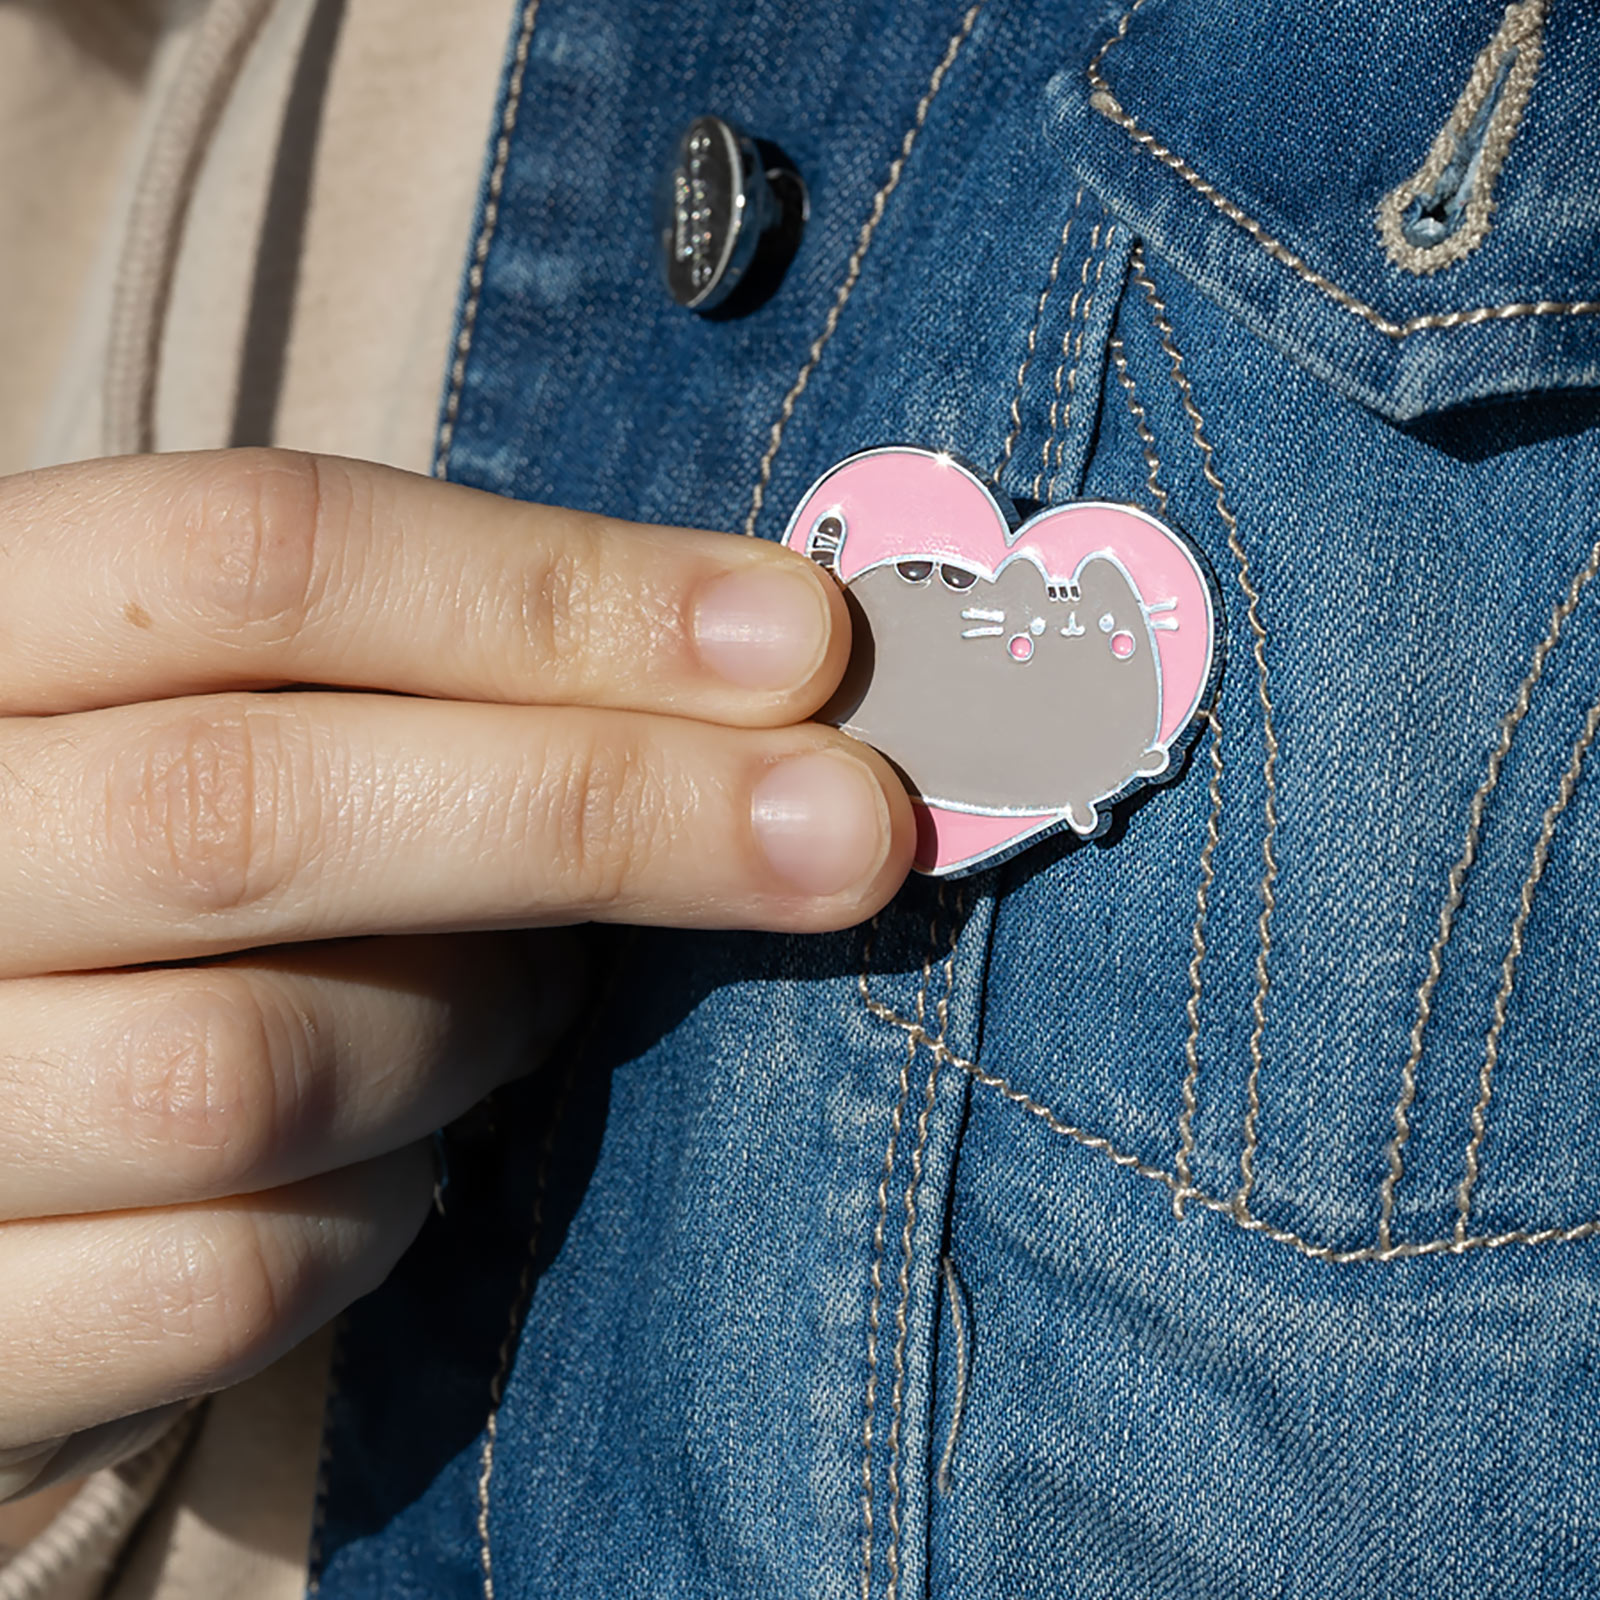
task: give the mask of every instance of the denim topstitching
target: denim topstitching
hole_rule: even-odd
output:
[[[1278,869],[1273,847],[1277,819],[1275,769],[1277,746],[1265,656],[1266,630],[1259,616],[1259,595],[1182,360],[1164,303],[1148,275],[1142,249],[1135,246],[1129,278],[1143,290],[1200,458],[1202,474],[1212,489],[1249,607],[1264,728],[1263,910],[1260,917],[1241,1187],[1225,1199],[1192,1184],[1188,1159],[1194,1152],[1191,1104],[1199,1070],[1198,1027],[1206,903],[1213,878],[1211,859],[1220,835],[1222,756],[1215,707],[1206,716],[1212,734],[1209,819],[1201,853],[1185,1053],[1187,1067],[1176,1171],[1153,1165],[1066,1119],[1009,1080],[950,1049],[943,1034],[930,1034],[922,1017],[908,1018],[873,997],[869,989],[870,949],[861,980],[862,999],[873,1016],[905,1032],[912,1048],[924,1048],[1043,1122],[1049,1129],[1172,1191],[1174,1211],[1181,1218],[1186,1200],[1314,1260],[1337,1264],[1384,1263],[1440,1254],[1462,1255],[1481,1249],[1582,1241],[1600,1233],[1600,1218],[1562,1227],[1509,1229],[1495,1234],[1469,1235],[1462,1217],[1450,1237],[1394,1243],[1391,1234],[1394,1186],[1399,1176],[1399,1147],[1391,1140],[1377,1244],[1353,1249],[1322,1245],[1256,1216],[1248,1206],[1260,1106],[1259,1079],[1270,977],[1272,891]],[[1599,541],[1553,614],[1502,728],[1486,777],[1470,805],[1467,844],[1448,881],[1440,931],[1431,950],[1402,1087],[1414,1094],[1422,1040],[1447,941],[1477,849],[1487,798],[1496,786],[1516,728],[1529,710],[1533,688],[1587,584],[1600,574]],[[1514,978],[1523,930],[1557,820],[1571,799],[1584,758],[1600,730],[1599,703],[1586,719],[1545,822],[1524,887],[1504,971]],[[1403,1103],[1395,1113],[1402,1132],[1406,1118]]]
[[[1100,69],[1110,47],[1126,37],[1130,21],[1146,0],[1135,0],[1089,63],[1087,73],[1092,90],[1090,105],[1124,130],[1135,143],[1182,178],[1233,223],[1240,227],[1266,252],[1346,310],[1358,316],[1387,337],[1398,340],[1418,332],[1472,326],[1486,322],[1526,316],[1600,314],[1600,300],[1520,302],[1417,316],[1398,324],[1315,270],[1207,181],[1190,164],[1141,127],[1121,106]]]
[[[899,1076],[897,1100],[890,1116],[889,1133],[877,1190],[877,1216],[871,1239],[872,1252],[866,1339],[867,1372],[861,1436],[862,1460],[862,1600],[869,1600],[874,1552],[874,1485],[872,1467],[877,1380],[877,1349],[881,1326],[883,1279],[882,1274],[888,1210],[888,1187],[896,1162],[899,1138],[910,1091],[910,1072],[916,1056],[916,1040],[908,1038]],[[928,947],[915,1004],[919,1027],[925,1020],[929,987],[939,944],[938,910],[930,918]],[[870,923],[863,951],[863,962],[859,983],[865,996],[882,913]]]
[[[1043,446],[1041,469],[1033,481],[1033,499],[1045,499],[1044,480],[1049,474],[1051,498],[1059,480],[1076,387],[1093,300],[1099,286],[1115,229],[1115,224],[1106,225],[1110,219],[1104,216],[1091,232],[1088,250],[1081,265],[1080,283],[1070,303],[1063,332],[1060,358],[1055,370],[1049,432]],[[1096,264],[1092,283],[1089,271],[1092,262]],[[1075,345],[1072,336],[1076,325],[1077,334]]]
[[[484,283],[486,263],[498,225],[501,197],[523,91],[528,58],[541,0],[525,0],[490,176],[487,185],[483,214],[468,273],[468,295],[463,306],[447,393],[436,441],[433,475],[442,479],[448,477],[453,442]]]
[[[1264,1041],[1272,943],[1272,918],[1276,908],[1275,888],[1279,870],[1275,852],[1278,818],[1276,771],[1279,750],[1266,656],[1267,629],[1260,615],[1260,597],[1239,532],[1237,519],[1227,504],[1223,483],[1215,470],[1214,455],[1175,341],[1165,304],[1148,275],[1141,244],[1134,249],[1129,277],[1142,289],[1170,367],[1170,373],[1191,426],[1193,441],[1201,459],[1201,473],[1214,493],[1217,513],[1226,533],[1228,547],[1235,560],[1239,585],[1247,600],[1247,617],[1257,675],[1257,694],[1262,712],[1264,809],[1263,813],[1261,901],[1249,1051],[1251,1064],[1246,1086],[1247,1100],[1240,1165],[1241,1181],[1234,1202],[1245,1213],[1254,1183],[1254,1165],[1260,1109],[1259,1082],[1264,1060]]]
[[[489,1408],[484,1426],[478,1478],[476,1530],[478,1538],[483,1600],[496,1600],[491,1541],[491,1489],[494,1471],[499,1412],[534,1291],[534,1271],[543,1233],[544,1212],[554,1148],[576,1080],[578,1062],[587,1054],[587,1038],[569,1057],[551,1110],[549,1124],[539,1150],[532,1215],[523,1261],[489,1391]],[[597,1004],[588,1035],[593,1036],[604,1008]]]
[[[946,1255],[940,1259],[945,1297],[949,1308],[955,1340],[955,1384],[949,1425],[945,1444],[935,1476],[935,1484],[941,1496],[951,1493],[952,1470],[961,1425],[965,1411],[970,1378],[970,1356],[962,1300],[962,1287],[951,1256]]]
[[[1124,391],[1127,408],[1141,443],[1141,451],[1147,467],[1147,487],[1159,516],[1167,516],[1168,494],[1159,481],[1160,461],[1154,436],[1149,427],[1146,412],[1138,398],[1136,386],[1129,367],[1123,342],[1119,335],[1113,334],[1108,338],[1108,347],[1119,382]]]
[[[975,0],[963,17],[932,74],[882,186],[877,190],[827,317],[798,374],[782,402],[759,465],[743,532],[753,537],[783,437],[796,405],[836,330],[843,311],[859,279],[865,257],[873,241],[892,193],[897,187],[935,97],[976,24],[986,0]]]
[[[1027,338],[1024,354],[1019,364],[1010,409],[1011,420],[999,460],[990,477],[1000,486],[1020,437],[1023,420],[1022,402],[1028,374],[1036,353],[1038,336],[1047,305],[1058,279],[1065,250],[1082,202],[1084,190],[1081,185],[1077,190],[1037,302]]]
[[[1470,1116],[1470,1135],[1465,1156],[1465,1173],[1458,1192],[1457,1238],[1464,1237],[1469,1223],[1472,1191],[1478,1177],[1481,1152],[1487,1131],[1486,1116],[1491,1096],[1493,1074],[1522,951],[1524,936],[1539,884],[1543,876],[1556,824],[1572,799],[1588,753],[1600,729],[1600,701],[1590,707],[1579,735],[1573,745],[1556,796],[1546,810],[1521,890],[1504,960],[1480,1073],[1478,1097]]]
[[[1549,659],[1588,585],[1600,574],[1600,541],[1596,541],[1585,564],[1573,578],[1564,597],[1553,608],[1548,629],[1536,648],[1509,710],[1500,722],[1498,736],[1485,772],[1469,806],[1468,823],[1460,855],[1449,875],[1437,931],[1429,952],[1427,973],[1418,993],[1418,1011],[1409,1037],[1408,1054],[1402,1069],[1400,1092],[1394,1114],[1395,1132],[1387,1148],[1388,1170],[1380,1190],[1379,1243],[1386,1247],[1390,1242],[1395,1190],[1404,1173],[1403,1151],[1410,1134],[1409,1112],[1414,1100],[1434,995],[1442,975],[1443,954],[1465,895],[1466,882],[1477,857],[1488,800],[1500,782],[1500,775],[1518,729],[1531,708],[1533,695]]]
[[[1220,829],[1223,801],[1221,786],[1224,768],[1222,753],[1222,730],[1215,699],[1205,718],[1209,734],[1208,810],[1205,839],[1199,856],[1199,881],[1196,888],[1196,913],[1191,932],[1192,953],[1188,968],[1189,995],[1185,1005],[1186,1029],[1184,1048],[1185,1071],[1181,1087],[1182,1106],[1178,1121],[1178,1148],[1174,1163],[1179,1186],[1173,1197],[1174,1216],[1182,1220],[1185,1201],[1193,1191],[1190,1159],[1197,1149],[1193,1126],[1198,1107],[1197,1086],[1200,1072],[1199,1041],[1203,967],[1208,950],[1205,933],[1211,888],[1215,878],[1214,856],[1220,842]]]
[[[889,1491],[886,1600],[897,1600],[900,1586],[901,1491],[900,1466],[910,1307],[912,1297],[911,1270],[913,1265],[915,1228],[918,1217],[917,1200],[931,1128],[931,1120],[942,1061],[935,1055],[927,1078],[905,1194],[898,1287],[900,1296],[895,1316],[896,1338],[894,1349],[890,1431],[886,1444],[889,1455],[887,1474]],[[959,898],[951,921],[948,953],[945,962],[945,993],[937,1004],[939,1039],[944,1040],[948,1029],[949,1001],[953,988],[953,970],[961,924],[961,907]],[[944,891],[941,885],[940,902],[942,907]]]
[[[878,1215],[872,1238],[873,1252],[868,1322],[868,1368],[862,1436],[862,1595],[870,1597],[874,1547],[873,1427],[877,1381],[877,1342],[881,1327],[882,1271],[888,1203],[888,1184],[897,1160],[898,1143],[910,1090],[910,1070],[917,1053],[918,1037],[908,1035],[906,1056],[900,1071],[898,1096],[890,1121],[889,1138],[878,1186]],[[896,1280],[900,1296],[895,1318],[896,1334],[890,1429],[886,1444],[889,1451],[889,1536],[886,1554],[889,1600],[899,1593],[900,1490],[899,1461],[906,1366],[917,1189],[920,1185],[922,1162],[931,1129],[931,1113],[940,1060],[936,1057],[927,1085],[905,1201],[906,1220],[901,1237],[901,1266]],[[916,1004],[919,1036],[945,1040],[963,908],[959,895],[949,919],[948,942],[942,965],[944,990],[934,1008],[939,1030],[936,1036],[925,1033],[926,1011],[934,962],[938,961],[945,897],[942,887],[929,923],[927,947]],[[869,1011],[876,1011],[869,984],[881,915],[872,922],[864,948],[857,990]]]

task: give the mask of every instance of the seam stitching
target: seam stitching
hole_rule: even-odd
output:
[[[1198,1108],[1197,1087],[1200,1068],[1198,1048],[1203,965],[1208,952],[1205,930],[1214,875],[1213,857],[1220,841],[1222,760],[1220,722],[1214,700],[1204,717],[1210,733],[1209,756],[1211,768],[1207,786],[1208,808],[1206,835],[1200,853],[1195,918],[1191,930],[1192,955],[1187,971],[1190,993],[1185,1005],[1186,1029],[1175,1173],[1177,1182],[1172,1201],[1174,1216],[1183,1219],[1186,1200],[1193,1190],[1191,1163],[1196,1147],[1193,1125]],[[1108,346],[1139,438],[1147,470],[1147,487],[1162,517],[1168,513],[1168,493],[1159,483],[1160,460],[1144,407],[1140,404],[1121,335],[1112,334]]]
[[[1408,1042],[1408,1053],[1401,1072],[1401,1085],[1393,1116],[1395,1131],[1386,1149],[1387,1171],[1380,1188],[1379,1244],[1386,1247],[1391,1243],[1396,1189],[1404,1174],[1403,1151],[1411,1133],[1410,1111],[1415,1099],[1418,1075],[1424,1054],[1426,1031],[1432,1015],[1434,996],[1442,976],[1444,953],[1465,895],[1466,884],[1477,857],[1488,801],[1499,783],[1502,770],[1518,729],[1531,709],[1533,695],[1549,659],[1588,585],[1600,574],[1600,543],[1594,543],[1586,564],[1575,574],[1564,597],[1553,607],[1547,631],[1535,649],[1510,709],[1500,719],[1498,735],[1484,774],[1469,804],[1468,823],[1460,855],[1450,872],[1424,979],[1417,992],[1417,1011]]]
[[[607,985],[567,1058],[539,1150],[532,1213],[521,1268],[491,1382],[476,1491],[477,1503],[476,1530],[478,1538],[483,1600],[496,1600],[491,1539],[491,1492],[498,1432],[498,1414],[535,1291],[534,1270],[542,1241],[546,1199],[555,1146],[576,1082],[579,1065],[591,1048],[607,1010],[614,984]],[[635,942],[636,935],[625,938],[619,951],[616,971],[620,973],[624,965],[622,958]]]
[[[1147,487],[1161,517],[1167,515],[1168,493],[1159,483],[1160,462],[1153,433],[1149,427],[1145,409],[1137,397],[1135,382],[1130,371],[1122,338],[1114,333],[1107,342],[1119,381],[1125,392],[1126,404],[1141,443],[1141,452],[1147,468]]]
[[[1221,786],[1224,768],[1221,750],[1222,729],[1214,703],[1205,716],[1210,733],[1207,828],[1199,859],[1200,880],[1196,890],[1196,915],[1191,931],[1192,956],[1188,968],[1190,992],[1186,1005],[1185,1072],[1181,1087],[1182,1106],[1178,1120],[1179,1144],[1174,1164],[1178,1185],[1173,1198],[1174,1216],[1182,1219],[1186,1200],[1193,1189],[1191,1161],[1197,1145],[1192,1126],[1198,1109],[1197,1088],[1200,1066],[1198,1049],[1203,966],[1208,950],[1205,934],[1211,888],[1215,878],[1214,856],[1220,840],[1220,822],[1223,804]]]
[[[1246,1084],[1246,1107],[1240,1163],[1240,1184],[1233,1201],[1244,1216],[1254,1186],[1267,1003],[1270,984],[1271,924],[1276,905],[1275,888],[1279,870],[1275,849],[1278,821],[1276,770],[1279,748],[1265,650],[1268,634],[1260,615],[1260,597],[1240,535],[1237,519],[1227,503],[1223,484],[1215,469],[1213,448],[1206,434],[1164,303],[1148,275],[1141,243],[1134,248],[1130,275],[1144,292],[1201,460],[1202,475],[1215,494],[1215,506],[1236,565],[1238,582],[1247,602],[1247,616],[1257,674],[1257,696],[1262,712],[1264,805],[1263,811],[1261,899],[1249,1052],[1251,1065]]]
[[[1018,368],[1010,408],[1010,424],[998,464],[991,475],[995,484],[999,486],[1020,438],[1023,420],[1022,405],[1027,377],[1036,353],[1038,336],[1047,305],[1058,279],[1061,265],[1070,234],[1080,208],[1084,191],[1080,185],[1068,215],[1037,302],[1027,338],[1025,352]]]
[[[1464,1255],[1478,1250],[1572,1242],[1600,1235],[1600,1218],[1569,1226],[1533,1230],[1521,1229],[1494,1234],[1344,1249],[1312,1243],[1291,1230],[1281,1228],[1239,1208],[1236,1196],[1225,1199],[1193,1187],[1186,1197],[1247,1231],[1288,1246],[1310,1259],[1336,1264],[1384,1263],[1437,1255]],[[905,1031],[918,1043],[1045,1124],[1049,1130],[1102,1155],[1116,1165],[1176,1192],[1177,1174],[1151,1164],[1115,1145],[1112,1141],[1066,1121],[1044,1104],[1002,1077],[961,1056],[927,1033],[926,1029],[876,1001],[871,1008],[879,1019]]]
[[[970,1376],[969,1354],[961,1287],[952,1258],[947,1255],[942,1258],[942,1271],[955,1339],[956,1383],[952,1403],[950,1426],[935,1478],[937,1489],[941,1495],[948,1496],[951,1491],[953,1465],[961,1425],[965,1412]]]
[[[1600,730],[1600,701],[1590,707],[1579,735],[1572,748],[1555,798],[1545,812],[1530,864],[1519,894],[1518,909],[1512,924],[1479,1078],[1478,1097],[1470,1117],[1470,1136],[1464,1160],[1464,1175],[1458,1191],[1455,1237],[1465,1238],[1470,1218],[1472,1192],[1479,1174],[1481,1153],[1486,1134],[1486,1118],[1491,1096],[1493,1075],[1522,952],[1524,935],[1545,869],[1556,825],[1573,798],[1587,756]]]
[[[895,1316],[896,1338],[893,1357],[894,1378],[891,1393],[891,1423],[886,1445],[890,1456],[887,1472],[889,1490],[886,1600],[898,1600],[900,1581],[900,1461],[903,1432],[903,1406],[907,1369],[906,1356],[909,1339],[909,1312],[912,1300],[911,1272],[913,1264],[918,1207],[917,1203],[942,1060],[935,1057],[926,1083],[904,1200],[904,1222],[901,1238],[901,1260],[898,1280],[899,1300]],[[943,965],[944,989],[936,1008],[939,1043],[946,1039],[955,960],[961,928],[961,899],[959,894],[949,924],[948,952]],[[942,884],[938,894],[938,909],[945,910],[945,891]]]
[[[888,1138],[877,1191],[877,1213],[873,1232],[866,1348],[867,1374],[861,1435],[862,1461],[862,1600],[870,1600],[875,1537],[873,1455],[878,1359],[883,1291],[883,1266],[888,1208],[888,1186],[896,1163],[899,1140],[910,1091],[910,1071],[916,1056],[916,1041],[909,1037],[898,1077],[898,1098],[891,1114]],[[933,964],[939,945],[938,910],[930,918],[927,952],[922,967],[920,984],[915,1003],[919,1027],[926,1019],[926,1009]],[[882,912],[870,922],[857,989],[865,1005],[871,1008],[870,977]]]
[[[1105,264],[1111,252],[1111,245],[1117,227],[1113,222],[1107,228],[1096,264],[1093,282],[1084,301],[1082,315],[1074,348],[1072,369],[1067,380],[1062,432],[1056,444],[1054,468],[1050,486],[1050,496],[1053,501],[1058,490],[1068,436],[1071,413],[1076,395],[1076,386],[1083,363],[1086,339],[1094,300],[1101,283]]]
[[[762,457],[743,531],[753,537],[788,423],[838,325],[844,309],[860,277],[864,260],[884,215],[888,200],[898,185],[934,99],[977,22],[986,0],[976,0],[964,15],[933,72],[883,184],[878,189],[824,323],[797,376],[783,400]]]
[[[1416,316],[1402,322],[1393,321],[1310,266],[1205,179],[1190,164],[1141,127],[1118,102],[1100,68],[1110,48],[1125,38],[1132,18],[1145,1],[1134,0],[1114,32],[1106,39],[1088,65],[1087,74],[1091,87],[1090,106],[1124,130],[1135,144],[1173,171],[1254,240],[1258,246],[1320,292],[1391,339],[1400,340],[1418,332],[1456,328],[1526,316],[1600,314],[1600,299],[1520,302]]]
[[[1070,423],[1070,399],[1064,387],[1066,373],[1071,356],[1071,345],[1081,306],[1086,323],[1089,310],[1085,295],[1092,299],[1089,283],[1089,273],[1099,245],[1101,229],[1106,221],[1104,217],[1092,227],[1089,244],[1081,263],[1080,282],[1069,303],[1062,335],[1060,358],[1056,366],[1053,381],[1053,397],[1049,412],[1049,429],[1042,448],[1041,465],[1033,479],[1032,496],[1036,501],[1043,498],[1045,477],[1051,471],[1051,454],[1060,426]]]
[[[485,200],[484,212],[468,272],[468,297],[464,306],[451,369],[449,388],[436,442],[433,475],[443,480],[448,474],[467,367],[482,296],[486,263],[497,230],[501,197],[524,86],[528,58],[541,0],[527,0],[523,12]]]

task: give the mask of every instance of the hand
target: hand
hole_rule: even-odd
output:
[[[226,1385],[261,1367],[382,1279],[422,1222],[432,1182],[423,1136],[528,1064],[574,985],[533,970],[516,929],[591,919],[808,931],[846,926],[877,910],[909,869],[914,827],[903,787],[876,754],[807,718],[836,687],[849,647],[842,596],[808,561],[761,542],[533,507],[359,463],[255,451],[109,460],[0,480],[0,920],[0,1452],[0,1498],[46,1481],[63,1438]]]

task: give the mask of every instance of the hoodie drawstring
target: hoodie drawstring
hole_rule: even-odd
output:
[[[102,450],[108,456],[148,452],[154,448],[154,416],[157,372],[176,266],[188,213],[207,146],[274,0],[213,0],[183,60],[152,136],[134,192],[115,281],[104,380]]]

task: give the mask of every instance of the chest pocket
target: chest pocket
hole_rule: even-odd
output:
[[[1600,1000],[1581,954],[1600,933],[1592,876],[1600,853],[1600,801],[1587,765],[1600,722],[1600,526],[1592,509],[1599,478],[1597,371],[1596,219],[1571,180],[1562,148],[1596,138],[1578,111],[1596,62],[1590,30],[1531,3],[1450,8],[1409,51],[1338,16],[1284,8],[1266,21],[1178,0],[1137,0],[1089,59],[1052,80],[1048,134],[1057,158],[1082,182],[1092,238],[1067,233],[1038,320],[1084,314],[1092,288],[1106,321],[1104,365],[1042,362],[1024,383],[1013,473],[1051,490],[1051,416],[1089,378],[1082,465],[1067,490],[1145,503],[1173,518],[1206,550],[1224,584],[1230,658],[1218,701],[1179,781],[1143,798],[1105,839],[1005,868],[995,927],[982,1055],[989,1077],[1058,1132],[1171,1193],[1177,1210],[1204,1206],[1314,1258],[1371,1263],[1514,1244],[1578,1242],[1600,1231],[1596,1074]],[[1278,72],[1253,71],[1251,38],[1270,38]],[[1287,94],[1280,71],[1285,48],[1308,68]]]

